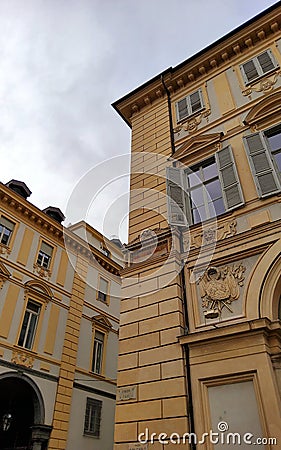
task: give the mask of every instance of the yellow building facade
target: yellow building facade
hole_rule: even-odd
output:
[[[132,129],[129,241],[127,248],[127,263],[122,272],[122,291],[118,369],[118,391],[115,424],[115,450],[189,448],[196,449],[245,448],[254,444],[264,449],[279,448],[281,444],[281,370],[280,295],[281,291],[280,262],[281,123],[281,7],[278,3],[176,67],[168,69],[112,105]]]
[[[0,449],[31,449],[35,450],[52,449],[88,449],[98,447],[111,450],[113,445],[113,429],[116,393],[116,381],[120,296],[120,272],[122,257],[121,248],[103,236],[85,222],[80,222],[65,229],[61,223],[64,217],[59,208],[49,207],[42,211],[26,200],[31,193],[24,183],[14,180],[6,184],[0,184],[0,358]]]

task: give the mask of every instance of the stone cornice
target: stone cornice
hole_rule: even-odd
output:
[[[39,233],[54,240],[59,245],[66,248],[73,253],[79,253],[84,257],[90,260],[95,258],[100,265],[106,270],[118,276],[121,266],[107,257],[101,252],[80,238],[71,231],[64,227],[26,200],[19,196],[0,182],[0,200],[4,209],[10,210],[20,217],[24,222],[28,222],[33,227],[37,229]]]
[[[222,325],[216,323],[216,327],[211,328],[207,328],[204,330],[200,329],[200,332],[191,333],[187,335],[183,335],[178,337],[179,342],[183,345],[187,344],[192,345],[201,345],[205,342],[209,342],[212,340],[220,340],[222,337],[240,335],[244,335],[250,333],[257,332],[265,332],[268,334],[277,334],[281,339],[281,328],[280,321],[273,322],[266,318],[257,318],[257,319],[234,324],[225,323],[227,324],[220,324]]]
[[[131,119],[133,115],[142,109],[150,105],[164,96],[165,92],[162,81],[163,79],[167,87],[172,94],[186,87],[206,78],[206,75],[213,74],[220,70],[224,69],[233,61],[265,41],[280,36],[281,16],[281,7],[275,5],[263,13],[242,25],[228,34],[177,66],[169,69],[155,77],[124,97],[114,103],[113,106],[125,121],[131,126]]]

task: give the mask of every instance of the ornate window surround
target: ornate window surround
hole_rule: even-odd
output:
[[[46,284],[36,280],[30,280],[25,283],[24,290],[24,303],[21,316],[20,323],[16,339],[16,343],[18,343],[21,331],[25,313],[28,304],[28,300],[32,300],[40,305],[41,307],[39,314],[39,317],[35,333],[35,336],[33,344],[32,349],[24,349],[25,351],[37,352],[45,311],[49,302],[53,298],[53,294],[51,290]],[[16,345],[15,348],[23,348],[23,347]]]
[[[89,371],[93,373],[97,376],[105,377],[105,365],[107,353],[107,345],[108,337],[109,333],[112,328],[112,324],[111,323],[107,317],[101,314],[100,315],[94,316],[91,318],[92,326],[92,338],[91,351],[90,364]],[[104,335],[103,349],[102,360],[101,371],[99,374],[92,371],[92,365],[94,353],[94,348],[95,336],[96,330]]]

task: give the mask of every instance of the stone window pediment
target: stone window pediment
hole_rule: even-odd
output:
[[[270,95],[265,98],[257,104],[251,109],[247,115],[244,120],[244,124],[250,126],[253,131],[257,131],[260,129],[265,128],[267,124],[271,124],[273,118],[278,118],[280,114],[281,92],[277,92]]]
[[[223,136],[223,132],[219,133],[215,133],[207,134],[203,135],[193,136],[189,139],[179,146],[175,153],[174,153],[170,159],[176,160],[184,163],[188,156],[197,152],[202,151],[208,150],[211,148],[215,149],[215,150],[219,148],[221,140]]]

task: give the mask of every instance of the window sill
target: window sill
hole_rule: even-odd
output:
[[[89,432],[84,432],[83,435],[85,437],[87,437],[96,439],[100,439],[100,435],[98,436],[96,436],[96,435]]]
[[[100,299],[97,297],[96,300],[97,301],[107,306],[109,306],[109,299],[108,301],[104,301]]]
[[[245,87],[251,87],[256,84],[262,80],[267,78],[269,76],[273,75],[274,73],[275,72],[281,68],[279,67],[275,67],[275,68],[268,72],[256,78],[255,79],[248,82],[245,82]]]
[[[34,268],[34,272],[37,274],[41,277],[46,278],[50,278],[51,274],[51,273],[50,269],[44,267],[36,263],[34,263],[33,268]]]
[[[106,378],[104,374],[100,374],[95,372],[91,370],[90,371],[89,370],[90,374],[101,380],[106,380]]]
[[[190,119],[194,119],[195,117],[200,115],[201,114],[205,111],[207,111],[205,107],[203,107],[203,108],[188,116],[176,122],[176,127],[180,126],[180,127],[185,123],[189,121]]]

